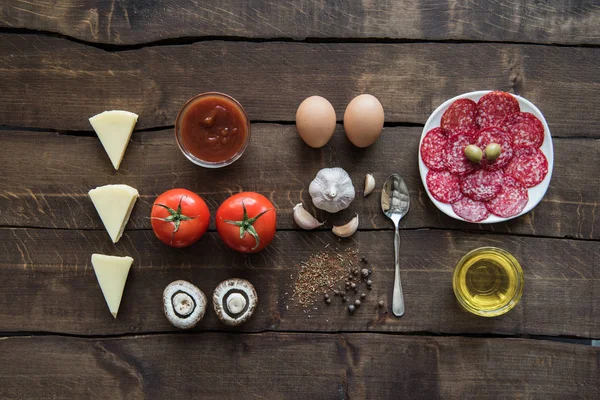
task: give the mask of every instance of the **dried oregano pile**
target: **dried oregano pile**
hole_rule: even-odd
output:
[[[357,249],[347,248],[338,251],[332,250],[325,250],[313,255],[307,260],[297,266],[298,270],[295,281],[292,299],[303,307],[307,307],[315,303],[319,298],[323,298],[326,304],[331,304],[332,297],[339,297],[343,303],[349,303],[348,312],[354,312],[367,297],[364,289],[371,290],[373,283],[370,276],[372,272],[368,267],[368,261],[364,258],[359,259]]]

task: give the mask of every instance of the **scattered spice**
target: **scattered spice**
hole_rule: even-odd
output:
[[[381,308],[383,308],[385,304],[383,300],[381,300],[378,302],[378,306]]]
[[[334,286],[345,279],[355,262],[357,254],[357,249],[348,248],[335,253],[323,251],[310,257],[307,261],[303,262],[299,265],[299,271],[296,277],[292,298],[302,306],[307,307],[315,302],[315,298],[318,293],[326,293],[333,290]],[[350,282],[346,282],[348,287]]]
[[[359,265],[359,261],[367,265],[367,260],[363,257],[359,259],[355,249],[347,248],[342,250],[330,249],[313,255],[307,260],[299,264],[294,285],[294,290],[291,299],[305,308],[304,313],[322,295],[323,300],[327,305],[331,304],[335,296],[339,296],[342,303],[350,303],[347,307],[348,313],[353,314],[366,298],[365,288],[371,291],[373,282],[370,278],[372,271]],[[348,291],[357,295],[354,300],[349,298]],[[383,301],[379,301],[378,306],[383,308]],[[319,307],[313,307],[316,311]]]

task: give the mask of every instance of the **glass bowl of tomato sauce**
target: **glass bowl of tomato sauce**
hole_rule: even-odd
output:
[[[216,92],[207,92],[195,96],[186,102],[178,114],[175,123],[175,133],[177,144],[184,155],[191,161],[200,166],[208,168],[219,168],[229,165],[241,157],[247,147],[251,135],[250,122],[247,114],[241,104],[229,95]]]

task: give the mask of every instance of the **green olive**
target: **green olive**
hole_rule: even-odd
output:
[[[482,157],[483,156],[482,151],[478,146],[473,145],[469,145],[464,148],[464,153],[468,160],[474,163],[478,163],[481,161]]]
[[[500,155],[502,150],[500,145],[496,143],[491,143],[485,147],[485,155],[487,160],[492,161],[496,160]]]

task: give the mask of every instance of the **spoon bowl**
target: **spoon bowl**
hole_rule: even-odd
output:
[[[383,213],[394,222],[395,232],[394,242],[395,254],[395,276],[393,292],[392,310],[394,314],[399,317],[404,314],[405,308],[402,288],[400,275],[399,260],[400,241],[399,232],[399,221],[408,213],[410,202],[410,197],[408,188],[402,178],[397,174],[392,174],[386,180],[384,184],[381,196],[381,205]]]

